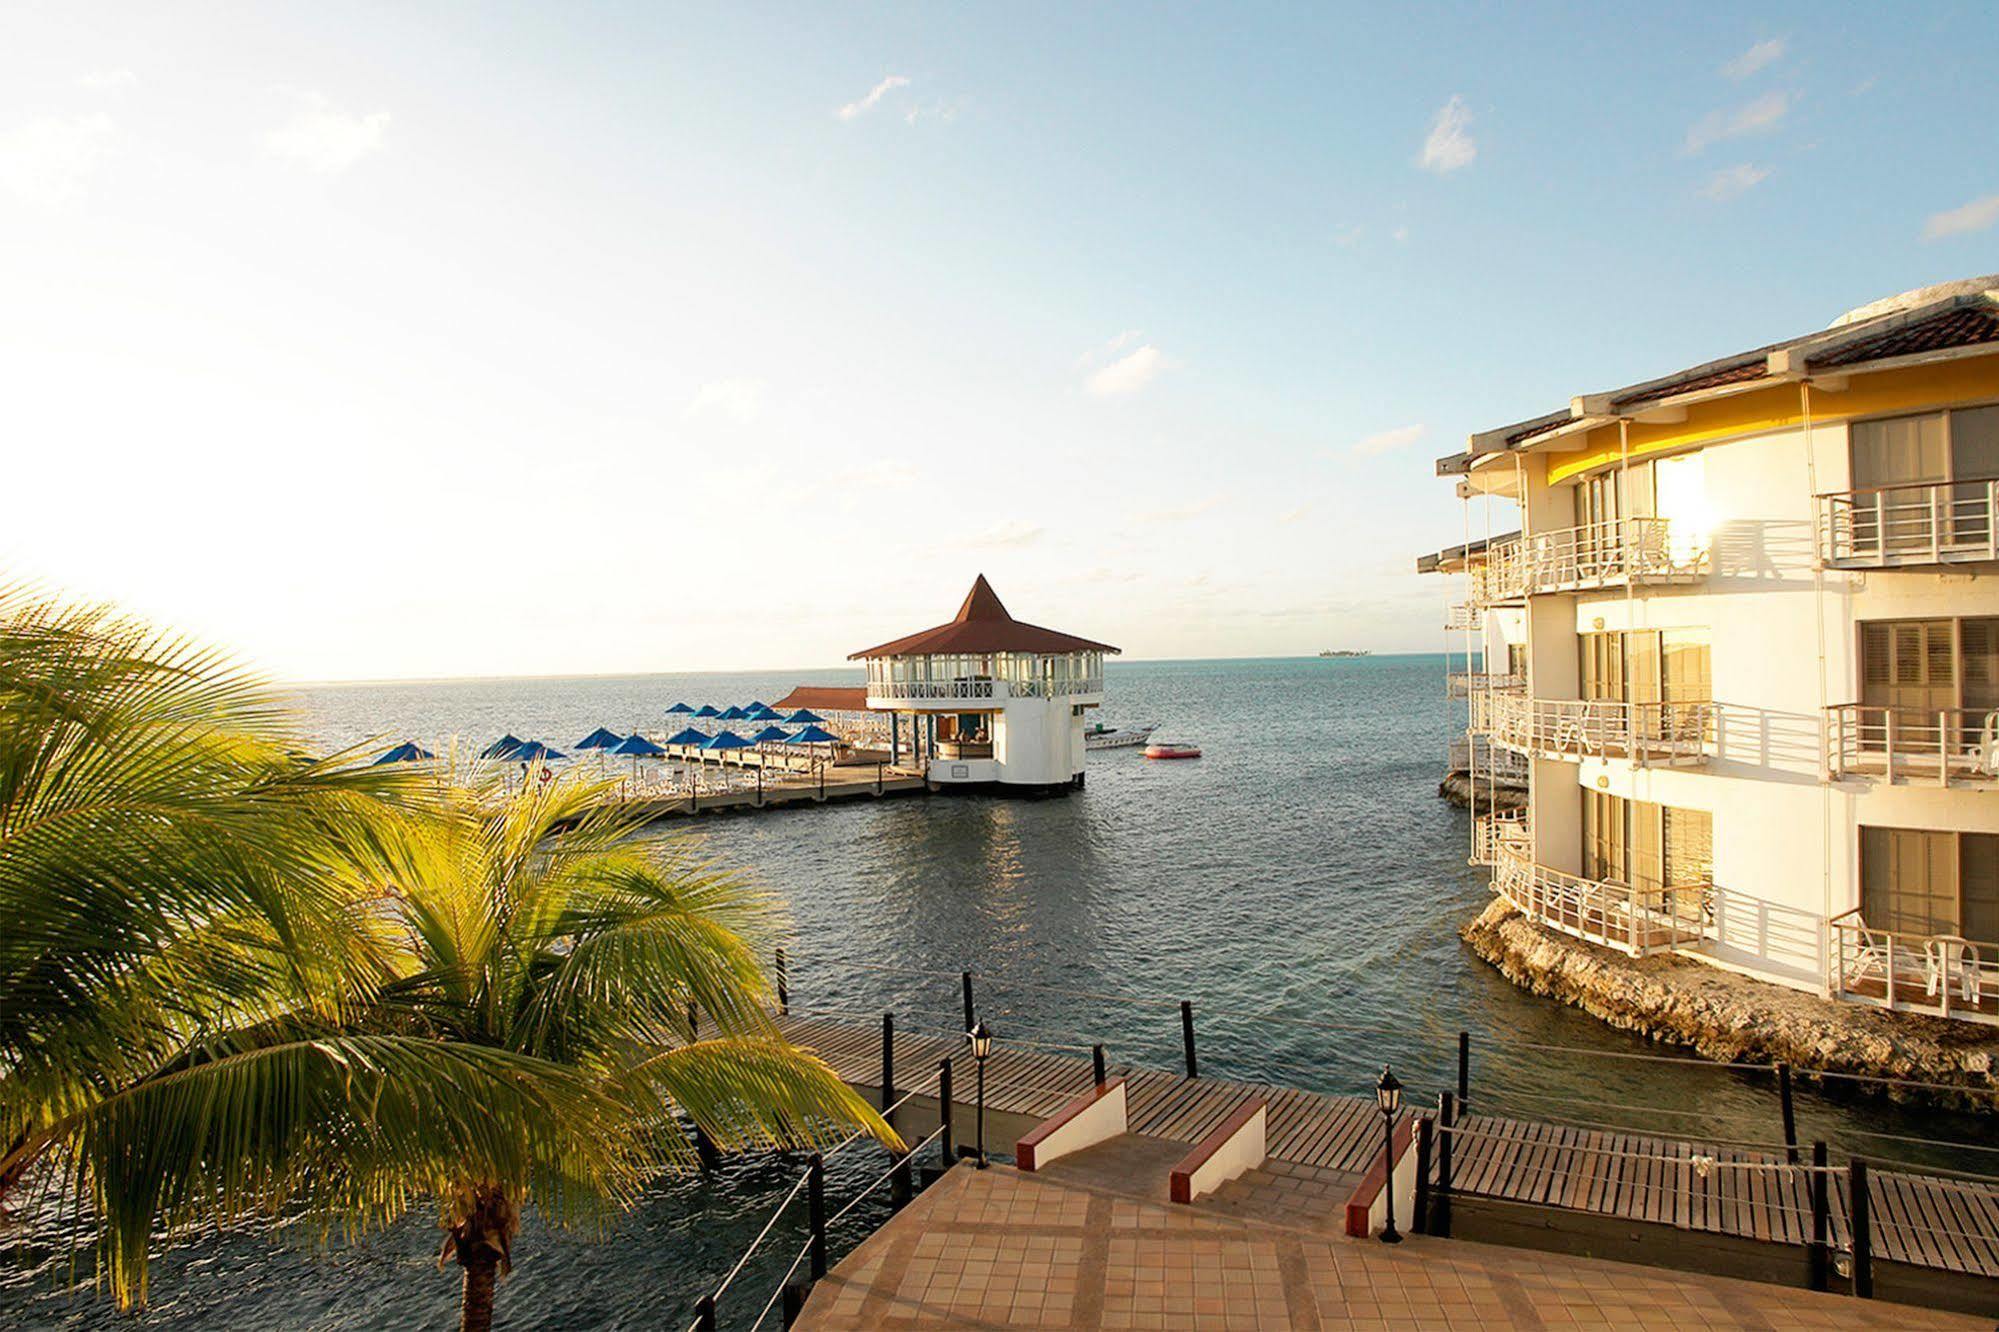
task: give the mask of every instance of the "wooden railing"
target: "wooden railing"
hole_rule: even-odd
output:
[[[1902,781],[1933,782],[1938,785],[1999,785],[1999,710],[1950,708],[1913,709],[1849,703],[1827,707],[1827,769],[1832,778],[1877,777],[1891,783]]]
[[[1465,671],[1450,673],[1447,678],[1447,692],[1450,697],[1467,697],[1476,690],[1524,691],[1527,682],[1524,675],[1514,674],[1498,674]]]
[[[1884,1008],[1999,1024],[1999,944],[1973,941],[1954,935],[1919,934],[1881,930],[1867,925],[1858,907],[1832,919],[1831,966],[1834,995],[1878,1004]]]
[[[1537,864],[1527,839],[1495,834],[1489,847],[1493,855],[1493,888],[1523,914],[1548,927],[1635,956],[1646,956],[1700,941],[1706,931],[1709,884],[1692,884],[1660,889],[1642,889],[1623,883],[1593,880]]]
[[[1883,487],[1818,495],[1817,527],[1821,554],[1827,563],[1842,568],[1872,568],[1999,560],[1999,478]]]
[[[1510,693],[1475,693],[1471,699],[1472,731],[1489,736],[1494,743],[1531,754],[1565,758],[1603,757],[1678,764],[1705,762],[1714,741],[1717,706],[1709,702],[1630,703],[1606,700],[1543,700]]]
[[[1485,563],[1469,569],[1473,602],[1482,605],[1517,600],[1529,594],[1615,585],[1631,581],[1691,581],[1707,572],[1707,549],[1676,537],[1667,518],[1628,518],[1533,534],[1490,552]]]

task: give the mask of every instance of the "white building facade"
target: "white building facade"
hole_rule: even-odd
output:
[[[891,762],[920,765],[933,787],[997,787],[1047,792],[1082,786],[1085,772],[1085,717],[1104,699],[1104,659],[1118,648],[1014,620],[981,574],[951,622],[852,655],[867,666],[866,706],[891,717]]]
[[[1521,816],[1476,819],[1472,859],[1492,867],[1495,890],[1544,924],[1636,955],[1670,951],[1833,998],[1999,1022],[1999,276],[1908,294],[1833,328],[1570,404],[1567,409],[1473,437],[1467,452],[1438,462],[1475,510],[1504,505],[1519,527],[1419,561],[1419,569],[1464,575],[1468,595],[1451,611],[1463,634],[1471,740],[1526,768],[1531,796]]]

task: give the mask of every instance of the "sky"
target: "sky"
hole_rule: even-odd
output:
[[[1989,113],[1999,27],[1989,4],[1681,6],[865,5],[8,3],[0,14],[0,574],[123,606],[236,651],[279,677],[308,680],[810,667],[947,618],[982,571],[1018,617],[1118,644],[1133,658],[1438,650],[1443,587],[1412,572],[1416,555],[1460,539],[1463,513],[1432,465],[1474,431],[1824,324],[1851,306],[1926,283],[1999,270],[1999,119]]]

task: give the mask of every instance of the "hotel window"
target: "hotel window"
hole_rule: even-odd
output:
[[[1639,722],[1660,739],[1668,729],[1676,733],[1701,724],[1701,717],[1672,705],[1711,702],[1711,647],[1707,629],[1679,629],[1579,634],[1583,699],[1653,705],[1640,709]]]
[[[1885,744],[1887,713],[1893,714],[1897,731],[1896,748],[1933,748],[1940,728],[1951,724],[1945,713],[1961,708],[1956,721],[1962,745],[1974,743],[1988,713],[1999,708],[1999,616],[1957,619],[1867,621],[1860,624],[1861,702],[1865,709],[1883,710],[1863,717],[1862,738],[1869,744]]]
[[[1999,835],[1863,826],[1860,831],[1862,917],[1870,927],[1902,933],[1958,936],[1977,942],[1999,942]]]
[[[1854,542],[1863,549],[1922,550],[1932,545],[1981,544],[1987,541],[1992,516],[1984,498],[1990,489],[1984,484],[1999,477],[1999,404],[1855,423],[1850,428],[1851,481],[1855,492],[1880,492],[1854,508]],[[1948,486],[1939,499],[1929,490],[1896,488]]]
[[[1586,789],[1583,793],[1583,877],[1631,885],[1643,891],[1703,886],[1712,880],[1712,817],[1708,812],[1630,800],[1605,792]]]
[[[1582,553],[1615,551],[1627,537],[1640,542],[1657,540],[1658,527],[1651,524],[1628,534],[1619,519],[1666,519],[1664,537],[1669,555],[1676,564],[1691,564],[1706,552],[1711,524],[1706,495],[1703,452],[1697,450],[1665,458],[1649,459],[1611,467],[1577,482],[1575,499],[1579,549]]]

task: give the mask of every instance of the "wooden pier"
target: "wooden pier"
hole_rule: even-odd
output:
[[[1426,1187],[1432,1209],[1446,1196],[1450,1209],[1470,1213],[1482,1202],[1540,1217],[1530,1225],[1546,1231],[1560,1213],[1607,1222],[1627,1246],[1631,1233],[1613,1227],[1636,1223],[1764,1246],[1762,1265],[1801,1278],[1811,1257],[1823,1283],[1837,1290],[1831,1271],[1849,1262],[1863,1285],[1880,1264],[1896,1264],[1944,1279],[1950,1307],[1998,1308],[1999,1259],[1999,1184],[1879,1167],[1858,1176],[1866,1195],[1865,1239],[1856,1247],[1855,1174],[1846,1163],[1814,1170],[1808,1145],[1794,1164],[1785,1150],[1740,1149],[1723,1144],[1473,1114],[1444,1125],[1413,1105],[1434,1131]],[[1181,1143],[1196,1143],[1248,1101],[1268,1101],[1268,1159],[1356,1180],[1382,1157],[1382,1115],[1371,1098],[1323,1094],[1269,1084],[1191,1076],[1154,1069],[1122,1068],[1129,1104],[1129,1134]],[[987,1106],[996,1113],[1044,1120],[1096,1085],[1098,1073],[1090,1058],[999,1043],[987,1064]],[[849,1083],[884,1100],[883,1029],[847,1018],[786,1014],[777,1020],[787,1039],[816,1051]],[[963,1037],[903,1031],[893,1037],[894,1092],[936,1097],[941,1062],[954,1064],[954,1102],[969,1103],[971,1061]],[[1814,1255],[1814,1179],[1824,1181],[1825,1246]],[[1970,1277],[1975,1292],[1962,1300],[1948,1281]]]
[[[803,806],[831,802],[927,794],[929,787],[921,775],[880,765],[825,767],[808,771],[773,771],[760,774],[756,784],[717,791],[685,791],[661,795],[641,793],[626,796],[619,802],[622,808],[639,818],[652,819]]]

